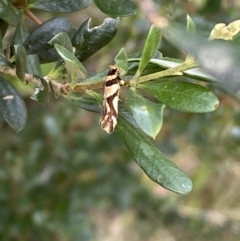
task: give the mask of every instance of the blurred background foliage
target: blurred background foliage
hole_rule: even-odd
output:
[[[149,180],[136,164],[116,134],[108,135],[98,126],[99,115],[82,110],[62,98],[56,99],[49,92],[49,101],[43,106],[29,99],[29,90],[23,87],[21,91],[25,98],[28,111],[27,126],[19,133],[15,133],[0,116],[1,137],[0,142],[0,240],[33,241],[117,240],[129,240],[136,241],[147,240],[186,241],[221,240],[236,241],[240,239],[240,118],[239,103],[224,93],[217,92],[221,105],[215,112],[206,114],[190,114],[182,113],[166,108],[163,127],[155,142],[159,149],[169,156],[175,163],[191,177],[194,183],[193,191],[186,196],[171,193]],[[228,23],[239,18],[240,0],[217,0],[180,0],[163,8],[172,20],[186,24],[186,13],[190,15],[196,23],[197,31],[207,37],[216,23]],[[124,46],[129,53],[142,50],[150,25],[139,12],[138,15],[121,19],[119,30],[115,38],[104,48],[83,63],[88,71],[97,72],[111,64],[116,53]],[[76,26],[91,17],[93,26],[101,24],[105,16],[93,5],[80,13],[63,14]],[[184,55],[164,39],[159,50],[167,57],[180,57]],[[48,13],[34,11],[43,22],[53,16]],[[34,24],[27,20],[29,29],[36,28]],[[6,35],[11,42],[11,28]],[[43,65],[43,71],[47,72],[49,65]]]

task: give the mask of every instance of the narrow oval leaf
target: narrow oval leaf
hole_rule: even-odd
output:
[[[29,31],[28,31],[27,27],[20,22],[17,26],[15,33],[14,31],[14,36],[13,41],[14,45],[16,45],[23,44],[25,40],[26,40],[29,35]]]
[[[153,25],[151,27],[143,50],[141,59],[139,65],[138,70],[135,76],[137,77],[141,75],[142,72],[145,68],[149,62],[152,57],[159,47],[162,35],[161,30],[157,27]]]
[[[192,182],[188,176],[182,171],[162,153],[158,150],[142,131],[141,131],[129,122],[120,114],[118,124],[116,128],[116,132],[120,137],[123,142],[129,150],[138,164],[148,176],[152,180],[167,189],[181,194],[186,194],[191,191],[192,187]]]
[[[72,12],[79,11],[87,7],[92,4],[92,0],[83,0],[79,1],[73,0],[60,0],[62,1],[56,0],[47,1],[45,0],[30,0],[29,3],[29,8],[39,9],[50,12],[61,13]]]
[[[34,31],[30,34],[24,43],[24,46],[27,52],[27,54],[36,54],[45,52],[50,49],[53,48],[48,42],[56,35],[61,32],[66,32],[66,33],[70,32],[71,28],[71,24],[70,23],[67,19],[61,18],[55,18],[45,22],[41,25]]]
[[[186,82],[162,82],[160,83],[148,83],[139,85],[139,87],[145,90],[152,95],[165,104],[171,107],[180,111],[202,113],[213,111],[218,107],[219,101],[217,97],[210,91],[202,86]]]
[[[9,24],[15,26],[18,24],[21,19],[21,11],[20,11],[12,5],[11,1],[4,0],[6,1],[0,1],[0,19],[2,19]]]
[[[62,96],[71,102],[75,105],[85,110],[93,112],[100,113],[102,109],[102,108],[98,102],[95,98],[85,97],[79,97],[68,95],[66,95]]]
[[[83,23],[78,30],[72,39],[72,43],[76,50],[75,54],[77,58],[81,61],[83,61],[92,55],[103,47],[111,41],[115,35],[117,31],[119,24],[119,18],[114,19],[110,18],[106,18],[103,23],[102,25],[95,27],[91,29],[89,27],[91,19],[88,20]]]
[[[20,80],[24,80],[25,79],[25,75],[27,67],[27,57],[25,49],[23,46],[24,45],[19,44],[21,45],[17,45],[13,46],[15,47],[16,66],[16,73],[18,77]]]
[[[60,56],[63,58],[66,65],[67,71],[68,73],[71,77],[72,82],[75,83],[80,79],[86,79],[87,75],[87,71],[86,70],[79,60],[75,57],[73,53],[58,44],[54,44],[54,46]]]
[[[137,94],[136,89],[134,88],[130,88],[128,94],[126,101],[126,104],[130,109],[139,127],[143,132],[152,137],[155,138],[156,136],[159,132],[162,126],[163,120],[163,110],[165,106],[165,105],[161,104],[157,104]]]
[[[188,14],[187,16],[187,31],[189,32],[196,33],[196,27],[194,22],[190,16]]]
[[[38,56],[35,54],[31,54],[33,55],[28,55],[27,58],[27,73],[34,75],[41,76],[42,76],[42,72]]]
[[[67,33],[63,32],[62,32],[58,34],[52,38],[49,42],[49,44],[54,45],[56,43],[66,48],[67,50],[72,51],[73,47],[72,46],[71,39],[69,37]]]
[[[123,73],[120,74],[124,74],[128,72],[128,60],[127,53],[125,49],[126,48],[121,48],[121,49],[117,55],[114,60],[117,66],[123,70]]]
[[[111,16],[127,16],[132,15],[136,13],[136,4],[133,2],[129,0],[120,0],[116,1],[110,0],[94,0],[95,3],[100,10],[106,14],[110,15]]]
[[[18,131],[22,130],[25,125],[27,116],[27,112],[26,107],[23,101],[16,91],[13,87],[13,86],[8,83],[4,78],[0,76],[0,109],[3,113],[4,118],[9,125],[16,131]]]

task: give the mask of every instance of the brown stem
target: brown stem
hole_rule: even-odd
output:
[[[27,10],[24,10],[24,13],[36,23],[36,24],[41,25],[42,23],[37,17],[37,16],[32,13],[29,9],[25,9]]]
[[[35,78],[33,75],[25,73],[25,78],[24,78],[26,82],[27,83],[31,83],[35,85],[40,88],[42,88],[42,85],[39,79]],[[0,74],[1,72],[3,73],[13,77],[17,77],[16,73],[16,69],[14,68],[13,68],[6,66],[0,66]]]
[[[8,61],[10,58],[11,52],[10,45],[8,42],[7,44],[5,56]]]

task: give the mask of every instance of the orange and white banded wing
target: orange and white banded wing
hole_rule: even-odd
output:
[[[117,123],[118,113],[118,105],[120,90],[120,82],[121,80],[119,76],[119,69],[115,66],[109,66],[109,72],[107,76],[106,76],[104,88],[104,98],[102,111],[101,115],[100,120],[99,122],[103,130],[104,130],[109,134],[113,132]]]

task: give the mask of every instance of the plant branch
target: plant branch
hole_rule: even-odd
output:
[[[43,88],[40,80],[32,75],[27,73],[25,73],[25,77],[24,78],[26,82],[27,83],[31,83],[35,85],[40,88]],[[17,69],[6,66],[1,66],[0,64],[0,74],[1,72],[8,75],[12,77],[18,78],[16,72],[16,70]]]
[[[42,23],[37,17],[36,15],[32,13],[29,9],[25,9],[27,10],[24,10],[24,13],[36,23],[36,24],[41,25]]]
[[[104,78],[96,80],[97,81],[93,82],[88,81],[79,83],[73,86],[71,83],[60,83],[59,81],[55,80],[48,76],[43,77],[43,78],[50,87],[55,91],[57,91],[63,94],[67,94],[73,92],[85,92],[90,90],[99,89],[103,87],[104,83]],[[155,73],[139,77],[135,79],[127,81],[125,81],[123,85],[130,87],[133,86],[137,86],[137,84],[145,82],[151,80],[159,78],[168,76],[177,75],[185,70],[198,66],[194,60],[188,60],[190,61],[186,61],[179,65],[175,67],[164,70],[160,72]],[[40,89],[44,89],[42,85],[41,80],[33,75],[26,73],[24,78],[27,84],[30,83],[34,84],[34,85]],[[13,77],[18,78],[16,74],[16,70],[17,69],[6,66],[0,66],[0,74],[1,72],[8,75],[9,75]]]
[[[151,74],[140,77],[137,78],[131,81],[127,81],[126,85],[130,84],[134,86],[138,85],[137,84],[151,80],[160,78],[168,76],[177,75],[180,73],[182,74],[183,71],[193,68],[198,66],[196,62],[193,60],[188,60],[190,61],[186,61],[179,65],[175,67],[164,70],[163,71]]]

